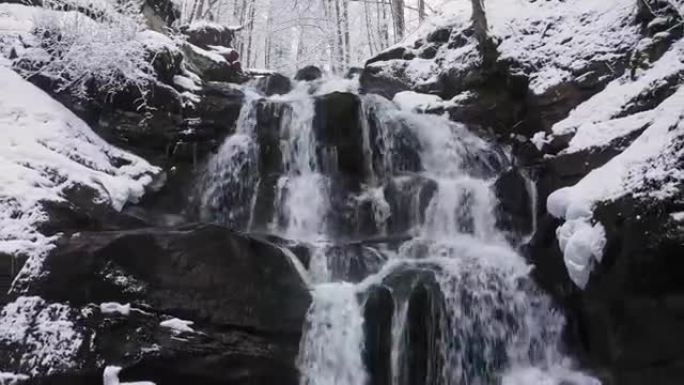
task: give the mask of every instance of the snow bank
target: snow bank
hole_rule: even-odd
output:
[[[636,5],[635,0],[607,0],[541,1],[531,2],[527,0],[487,0],[485,6],[491,33],[502,41],[498,48],[502,60],[512,59],[530,71],[530,89],[537,94],[541,94],[550,88],[572,78],[592,63],[607,61],[623,55],[636,44],[639,38],[639,28],[635,25]]]
[[[657,61],[648,69],[639,71],[635,80],[630,80],[630,73],[611,82],[605,89],[577,107],[563,120],[554,125],[552,129],[554,135],[562,135],[577,131],[579,136],[595,131],[591,125],[610,120],[621,113],[639,96],[648,95],[648,92],[669,81],[678,75],[684,74],[684,40],[679,40]],[[604,130],[608,127],[600,127]]]
[[[97,194],[97,203],[110,205],[119,211],[127,201],[135,201],[143,195],[146,185],[152,181],[152,174],[160,171],[140,158],[111,146],[99,137],[81,120],[59,103],[9,69],[0,67],[0,134],[3,138],[0,142],[0,252],[15,255],[23,254],[30,257],[19,278],[38,273],[42,258],[52,247],[53,237],[46,237],[36,230],[37,225],[48,219],[40,203],[46,201],[59,202],[65,199],[64,193],[71,188],[83,186],[93,189]]]
[[[488,0],[484,2],[490,35],[500,42],[498,46],[501,60],[512,61],[519,64],[530,77],[530,89],[537,94],[542,94],[558,84],[584,74],[591,64],[626,56],[627,52],[636,45],[640,37],[638,27],[635,22],[636,4],[634,0],[582,0],[566,1]],[[449,44],[440,45],[434,59],[393,60],[374,63],[370,67],[381,67],[391,74],[401,73],[414,87],[435,81],[440,73],[463,74],[481,62],[474,38],[462,35],[460,46],[449,48]],[[415,32],[407,36],[404,41],[392,48],[401,46],[417,55],[413,43],[439,28],[450,27],[454,31],[463,31],[471,26],[471,1],[454,0],[441,7],[439,15],[430,18]]]
[[[445,102],[439,96],[419,93],[411,91],[398,92],[394,97],[393,102],[401,109],[411,111],[423,111],[430,108],[442,106]]]
[[[603,166],[594,170],[574,186],[559,189],[550,195],[547,201],[547,211],[555,217],[565,219],[566,223],[558,229],[557,235],[570,275],[581,288],[586,284],[593,260],[600,262],[602,248],[604,243],[602,226],[598,225],[591,226],[592,210],[597,203],[613,200],[629,194],[657,199],[665,198],[675,193],[684,179],[684,171],[680,169],[684,154],[684,87],[680,87],[677,91],[652,112],[648,127],[630,146]],[[626,118],[636,120],[643,119],[643,113]]]
[[[77,363],[77,356],[84,342],[84,337],[77,329],[74,322],[80,318],[79,312],[63,304],[49,304],[39,297],[20,297],[15,301],[8,304],[0,311],[0,345],[13,347],[13,344],[21,344],[23,350],[19,352],[18,365],[22,372],[33,376],[50,372],[57,372],[75,367]]]
[[[29,377],[25,375],[7,372],[0,372],[0,385],[15,385],[20,384],[29,379]]]
[[[168,320],[160,322],[160,326],[166,328],[171,329],[172,333],[176,334],[187,333],[193,333],[196,331],[191,327],[195,322],[180,319],[176,318],[173,318]]]
[[[131,307],[129,303],[124,305],[119,303],[113,302],[108,302],[106,303],[101,303],[99,307],[102,314],[109,315],[117,315],[126,316],[130,315]]]

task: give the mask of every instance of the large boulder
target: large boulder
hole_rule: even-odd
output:
[[[19,317],[30,322],[43,322],[39,328],[13,330],[12,334],[0,331],[0,359],[5,370],[31,374],[35,380],[50,384],[91,384],[105,364],[118,364],[128,367],[130,375],[162,384],[178,384],[190,382],[213,384],[270,384],[277,379],[281,383],[296,384],[298,376],[294,361],[303,322],[311,299],[306,286],[293,264],[281,249],[269,243],[232,233],[221,227],[206,224],[173,229],[147,228],[106,232],[81,232],[63,238],[55,251],[44,260],[39,274],[22,277],[13,288],[9,304],[3,309],[2,322],[12,322]],[[43,328],[60,331],[54,339],[42,339]],[[130,308],[111,305],[107,303],[130,304]]]
[[[188,42],[202,48],[207,49],[211,46],[231,47],[237,30],[238,29],[214,23],[202,22],[197,22],[190,25],[181,27],[181,30],[187,37]]]
[[[295,80],[304,81],[312,81],[321,78],[323,74],[320,68],[310,65],[302,68],[298,70],[295,76]]]
[[[280,95],[289,93],[292,89],[292,84],[291,80],[287,77],[281,74],[277,73],[273,73],[261,77],[256,80],[256,88],[268,96],[276,95]]]

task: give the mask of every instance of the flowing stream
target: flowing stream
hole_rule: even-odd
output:
[[[200,189],[200,213],[206,218],[249,231],[265,232],[306,247],[309,255],[305,280],[312,286],[313,302],[307,315],[297,361],[303,385],[494,385],[597,385],[597,380],[572,370],[570,360],[562,354],[560,337],[564,320],[529,278],[530,268],[515,250],[515,241],[496,225],[498,201],[492,184],[510,165],[504,152],[470,132],[466,127],[442,117],[399,110],[393,103],[376,95],[347,95],[345,100],[358,100],[357,119],[346,124],[360,129],[360,137],[354,139],[352,127],[332,144],[323,142],[336,123],[323,117],[341,103],[310,92],[301,86],[288,95],[264,99],[249,91],[234,135],[229,136],[209,165]],[[358,144],[354,157],[363,165],[345,173],[343,146],[350,141]],[[387,294],[382,302],[370,300],[380,287]],[[376,324],[384,313],[389,322]],[[530,234],[519,234],[519,242]]]

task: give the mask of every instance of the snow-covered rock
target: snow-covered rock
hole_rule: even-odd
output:
[[[615,200],[628,195],[650,199],[664,199],[676,193],[684,179],[684,171],[681,167],[684,154],[684,87],[680,87],[677,91],[654,110],[640,113],[606,123],[580,127],[584,130],[594,129],[581,137],[583,145],[601,145],[607,143],[605,137],[614,137],[614,131],[607,129],[613,126],[618,130],[646,129],[631,145],[604,165],[592,171],[575,185],[557,190],[547,198],[547,211],[556,217],[567,221],[558,231],[558,240],[571,276],[580,287],[585,287],[591,268],[591,256],[600,263],[602,245],[605,241],[600,234],[604,232],[599,224],[590,225],[593,210],[598,203]],[[574,238],[578,242],[568,242]],[[613,92],[609,89],[603,92]],[[570,248],[574,244],[579,246]]]
[[[112,315],[129,316],[131,311],[131,304],[122,304],[115,302],[106,302],[100,304],[99,308],[101,313],[107,315]]]
[[[529,87],[534,94],[542,94],[553,87],[591,72],[590,67],[601,62],[610,62],[621,56],[625,56],[640,38],[638,26],[634,22],[636,15],[636,3],[632,0],[616,0],[604,1],[580,0],[569,2],[553,1],[501,0],[487,0],[485,4],[489,31],[493,38],[498,41],[499,60],[512,63],[529,76]],[[384,72],[390,77],[396,77],[413,89],[420,89],[441,80],[444,76],[453,77],[466,76],[467,72],[480,65],[480,56],[477,50],[477,43],[468,31],[471,23],[471,1],[454,1],[445,6],[439,15],[429,20],[415,33],[408,36],[403,42],[379,55],[368,68]],[[449,44],[442,44],[430,35],[441,30]]]
[[[42,203],[64,201],[66,193],[73,189],[85,187],[95,192],[96,204],[106,204],[119,211],[127,202],[137,201],[144,193],[146,185],[152,181],[152,175],[160,171],[142,159],[110,145],[100,138],[81,120],[59,103],[9,69],[0,68],[0,133],[3,139],[0,143],[0,234],[0,253],[29,256],[29,260],[20,274],[20,278],[39,273],[41,260],[53,246],[55,238],[42,235],[36,227],[48,219]]]
[[[66,304],[54,303],[48,303],[39,297],[20,297],[4,306],[0,312],[0,347],[6,348],[13,348],[21,353],[15,360],[19,362],[3,362],[7,364],[12,363],[24,373],[33,376],[70,369],[78,366],[77,357],[85,342],[85,337],[76,325],[81,318],[80,312]]]
[[[411,91],[404,91],[396,94],[393,99],[394,103],[398,105],[402,109],[410,111],[423,111],[432,108],[440,107],[444,102],[439,96],[419,93]]]
[[[160,326],[171,330],[175,334],[188,333],[192,333],[195,331],[191,326],[195,323],[192,321],[183,320],[176,318],[171,319],[160,322]]]

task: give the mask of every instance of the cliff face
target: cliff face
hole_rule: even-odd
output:
[[[219,226],[190,224],[181,215],[196,168],[234,128],[244,97],[238,82],[244,81],[235,52],[230,47],[233,30],[208,24],[186,26],[187,39],[174,40],[150,29],[120,37],[110,37],[111,27],[87,16],[84,9],[65,12],[5,3],[0,5],[0,153],[0,260],[2,291],[0,315],[0,383],[81,384],[102,383],[102,368],[114,363],[125,367],[121,379],[149,379],[168,384],[282,383],[297,384],[299,374],[294,364],[305,314],[312,299],[292,257],[272,243],[236,233]],[[96,73],[79,93],[68,87],[68,79],[55,76],[44,59],[55,52],[48,34],[37,34],[37,24],[56,17],[68,25],[72,19],[92,29],[103,46],[95,47],[85,36],[75,35],[73,44],[103,55],[101,63],[82,63],[114,71],[123,63],[141,64],[135,79],[121,87],[108,87]],[[169,3],[158,1],[145,8],[146,14],[168,10]],[[155,26],[171,21],[174,12],[154,18]],[[106,60],[119,56],[122,63],[109,65]],[[128,51],[141,55],[137,60],[126,56]]]
[[[481,128],[482,134],[512,146],[516,166],[532,176],[537,186],[536,234],[522,249],[534,268],[534,276],[569,314],[567,337],[572,347],[611,384],[638,384],[648,380],[661,384],[678,384],[683,374],[684,336],[677,326],[684,308],[679,305],[684,282],[678,256],[684,252],[682,225],[682,173],[684,137],[683,107],[684,57],[682,34],[682,3],[661,1],[603,1],[548,2],[491,0],[485,2],[490,36],[497,46],[494,62],[489,51],[480,49],[471,22],[470,5],[461,3],[408,40],[368,61],[361,78],[364,89],[401,100],[413,99],[418,110],[449,114],[450,118]],[[504,196],[514,197],[519,188],[514,184],[503,186]],[[427,99],[413,92],[439,96]]]

